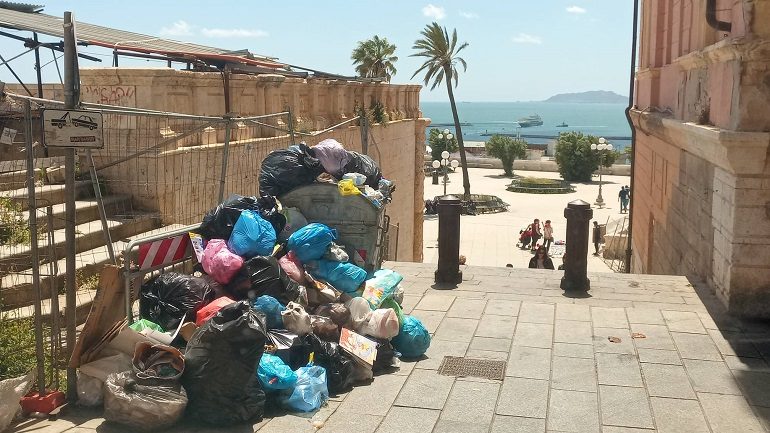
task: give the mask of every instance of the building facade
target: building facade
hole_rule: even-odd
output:
[[[694,2],[679,0],[642,0],[638,71],[636,75],[635,105],[631,114],[636,137],[634,162],[632,271],[637,273],[682,274],[707,282],[734,314],[753,317],[770,317],[770,1],[724,0]]]

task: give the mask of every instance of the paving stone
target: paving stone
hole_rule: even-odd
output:
[[[443,409],[448,396],[455,381],[454,377],[440,375],[432,370],[425,370],[415,369],[412,374],[408,377],[395,401],[394,405],[430,409]]]
[[[593,306],[591,309],[592,323],[595,328],[617,328],[628,329],[628,322],[624,308],[608,308]]]
[[[421,300],[423,296],[418,294],[405,294],[401,306],[405,314],[411,314],[411,310],[412,312]]]
[[[414,369],[426,369],[437,370],[443,360],[444,356],[456,356],[460,357],[465,356],[470,341],[462,342],[451,341],[434,338],[425,354],[425,358],[417,362]]]
[[[709,335],[704,334],[671,333],[672,336],[682,359],[695,359],[721,361],[722,357]]]
[[[590,322],[591,318],[590,313],[590,307],[586,305],[564,304],[558,304],[556,307],[556,320],[564,320],[585,321]]]
[[[582,344],[592,344],[592,332],[591,323],[583,321],[557,320],[555,324],[554,342]]]
[[[646,324],[665,325],[665,322],[659,309],[630,308],[626,308],[626,312],[628,319],[631,324]]]
[[[472,350],[484,350],[491,351],[508,352],[510,348],[511,344],[511,339],[504,339],[484,337],[474,337],[471,342],[469,348]]]
[[[484,359],[489,359],[505,361],[507,360],[509,355],[505,352],[474,349],[471,348],[467,350],[466,356],[467,358]]]
[[[595,393],[561,390],[555,389],[551,391],[549,404],[547,424],[548,430],[582,433],[597,433],[600,431],[598,409],[597,394]]]
[[[639,361],[643,363],[668,364],[673,365],[682,365],[682,361],[679,357],[678,352],[671,350],[645,349],[638,349],[638,353]]]
[[[656,433],[656,430],[648,429],[643,429],[626,427],[612,426],[608,426],[604,425],[606,426],[602,426],[602,433]]]
[[[634,388],[600,385],[599,388],[600,395],[602,424],[618,426],[645,428],[654,428],[654,426],[645,390],[641,388]]]
[[[555,306],[552,304],[548,304],[523,302],[520,309],[518,322],[552,324],[554,321],[554,316]]]
[[[445,316],[435,334],[435,337],[450,341],[469,342],[471,341],[479,321],[474,319],[469,319],[446,317]]]
[[[636,352],[630,333],[628,330],[614,328],[594,328],[594,335],[593,339],[595,352],[600,353],[622,353],[635,354]],[[609,337],[617,337],[622,340],[618,343],[614,343],[609,340]]]
[[[490,298],[487,303],[484,311],[484,315],[518,316],[521,301]]]
[[[506,375],[516,377],[539,379],[549,379],[550,375],[551,359],[551,351],[550,349],[521,346],[513,346],[510,352],[507,366]]]
[[[593,345],[583,344],[561,343],[553,343],[553,352],[554,356],[578,358],[587,358],[592,359],[594,356]]]
[[[440,411],[434,410],[404,407],[392,407],[376,431],[378,433],[422,433],[432,431],[440,415]]]
[[[340,406],[340,410],[348,410],[356,413],[383,416],[387,414],[388,410],[395,400],[408,378],[407,376],[391,374],[378,375],[369,385],[355,386]],[[434,372],[421,371],[430,374]]]
[[[463,421],[439,419],[434,428],[432,433],[487,433],[490,427],[490,424],[486,424],[469,421]]]
[[[709,433],[709,429],[700,406],[696,400],[683,400],[677,399],[652,397],[650,400],[658,433]]]
[[[549,386],[548,380],[505,377],[497,404],[496,413],[500,415],[504,415],[534,418],[545,418],[546,416]]]
[[[455,299],[455,296],[447,295],[441,295],[430,293],[424,295],[420,301],[414,309],[423,310],[448,311]]]
[[[598,384],[637,387],[643,387],[641,372],[641,367],[636,356],[627,354],[596,353],[596,357],[598,380]]]
[[[642,363],[642,373],[650,396],[675,398],[686,399],[692,399],[696,398],[685,369],[681,366]]]
[[[377,429],[383,418],[379,416],[341,412],[336,412],[324,423],[323,430],[324,433],[348,433],[352,432],[361,433],[372,433]],[[265,431],[272,432],[268,425]]]
[[[433,334],[436,332],[441,322],[445,318],[446,312],[440,311],[420,310],[414,309],[409,314],[414,316],[419,319],[430,333]]]
[[[726,332],[718,330],[707,330],[717,348],[722,355],[752,357],[762,357],[754,345],[753,340],[740,333]]]
[[[693,312],[669,311],[664,310],[662,313],[667,326],[671,332],[675,332],[692,333],[705,334],[706,330],[703,326],[698,315]]]
[[[516,317],[493,315],[483,315],[475,332],[475,336],[495,338],[512,338],[516,327],[517,319]]]
[[[737,395],[726,395],[703,393],[697,393],[707,420],[714,432],[725,433],[758,433],[765,432],[759,421],[752,411],[744,397]]]
[[[476,424],[489,426],[492,421],[500,388],[499,382],[493,383],[487,383],[467,381],[456,381],[440,417],[440,420],[465,422],[472,419]]]
[[[770,407],[770,374],[759,372],[749,372],[737,371],[735,374],[736,379],[744,390],[746,397],[752,405],[767,407]]]
[[[730,371],[724,362],[718,361],[710,361],[683,359],[684,366],[690,377],[696,392],[700,392],[741,395],[741,392]]]
[[[447,313],[447,317],[456,317],[463,318],[480,319],[485,308],[487,301],[482,299],[461,299],[457,298]]]
[[[731,356],[726,355],[724,358],[726,364],[731,370],[750,371],[770,373],[770,365],[762,358],[754,358]]]
[[[632,324],[631,329],[632,333],[638,333],[643,334],[646,338],[634,338],[634,343],[637,349],[642,348],[656,349],[673,350],[677,349],[670,335],[667,327],[663,325],[641,324]]]
[[[545,433],[545,419],[519,417],[495,415],[492,426],[491,433]]]
[[[555,389],[579,391],[596,392],[597,381],[594,360],[590,359],[572,358],[554,357],[552,361],[553,362],[551,382],[551,388]]]
[[[519,323],[516,328],[516,331],[514,336],[513,345],[547,348],[551,347],[553,340],[553,325],[549,324],[527,323]]]
[[[757,414],[759,419],[763,426],[766,431],[770,431],[770,408],[766,407],[752,406],[752,408]]]

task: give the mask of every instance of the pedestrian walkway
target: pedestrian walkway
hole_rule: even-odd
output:
[[[510,263],[516,268],[526,268],[531,257],[530,252],[516,248],[519,232],[536,218],[540,219],[541,224],[548,219],[552,220],[555,240],[566,239],[566,221],[563,210],[569,202],[580,199],[592,204],[595,220],[604,225],[608,219],[621,219],[628,216],[620,213],[618,194],[620,187],[630,183],[629,176],[603,176],[603,196],[607,206],[601,209],[593,205],[598,194],[598,180],[590,183],[573,183],[577,191],[567,194],[536,194],[516,193],[505,190],[511,179],[501,176],[502,170],[469,168],[469,175],[472,193],[496,195],[510,205],[508,212],[461,217],[461,231],[460,254],[467,256],[467,265],[494,266],[502,267]],[[423,229],[423,262],[438,263],[438,220],[436,215],[425,215]],[[432,185],[432,177],[426,177],[424,187],[424,198],[429,199],[443,194],[443,185]],[[447,188],[448,193],[462,194],[462,175],[459,171],[449,174],[450,183]],[[600,272],[612,272],[601,259],[589,254],[588,261],[589,271]],[[516,175],[546,178],[559,178],[559,173],[515,171]],[[553,259],[555,267],[562,263],[558,257]],[[592,244],[588,252],[594,252]]]
[[[283,415],[252,424],[218,429],[182,423],[173,432],[296,432],[351,433],[550,432],[643,433],[724,432],[747,433],[767,431],[770,414],[770,325],[740,321],[726,315],[720,303],[708,290],[684,277],[602,273],[589,273],[592,289],[586,297],[566,297],[558,287],[563,273],[557,271],[464,266],[463,281],[457,288],[442,290],[433,283],[434,264],[385,263],[405,276],[405,310],[419,317],[435,336],[425,359],[403,362],[398,373],[376,377],[370,385],[356,387],[352,392],[335,397],[327,406],[312,416]],[[104,422],[99,413],[74,410],[57,421],[27,421],[12,432],[59,433],[107,433],[128,431]],[[506,361],[504,380],[496,380],[438,375],[437,371],[445,355]]]

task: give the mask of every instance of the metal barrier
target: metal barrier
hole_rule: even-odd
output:
[[[168,268],[172,268],[196,258],[189,235],[190,232],[198,229],[201,225],[195,224],[133,240],[126,246],[123,252],[125,289],[126,293],[126,313],[129,323],[133,321],[133,303],[138,297],[138,289],[135,296],[132,287],[136,281],[139,288],[147,275],[157,272],[161,273]]]

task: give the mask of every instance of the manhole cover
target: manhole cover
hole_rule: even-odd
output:
[[[466,358],[462,357],[445,356],[439,369],[438,373],[442,375],[462,377],[477,377],[495,380],[503,380],[505,372],[506,362],[497,360],[479,359]]]

